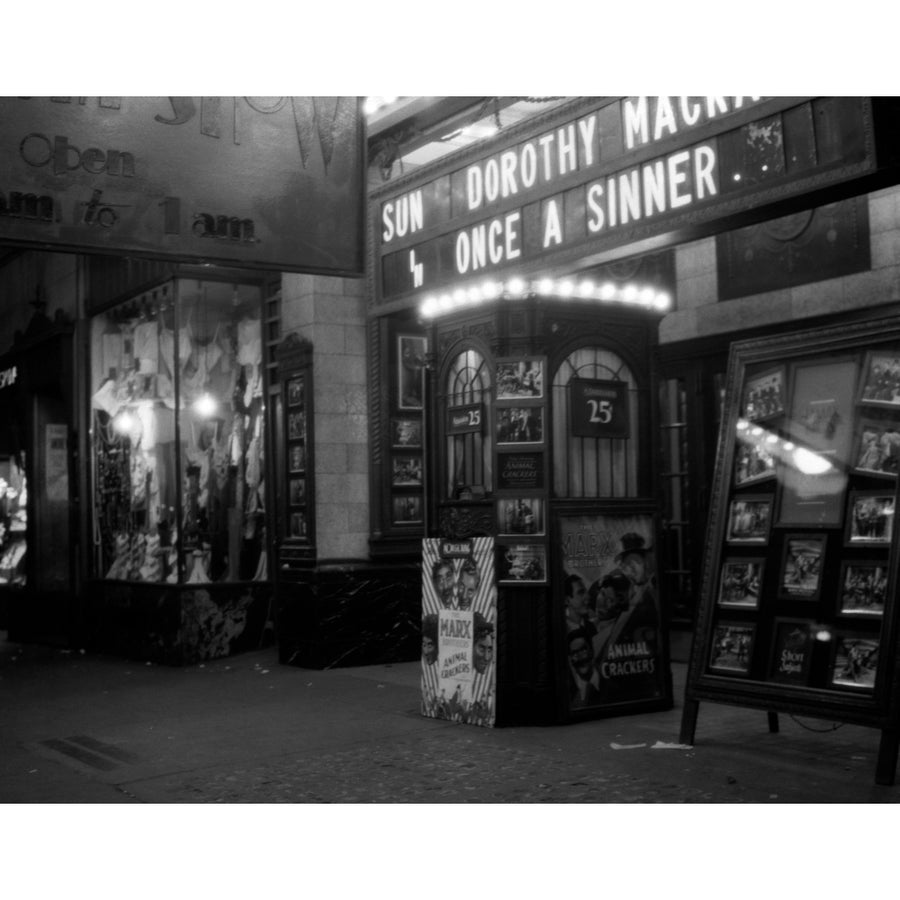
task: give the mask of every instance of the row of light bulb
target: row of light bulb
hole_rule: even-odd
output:
[[[810,475],[823,475],[835,468],[830,460],[818,453],[805,447],[798,446],[792,441],[741,418],[736,423],[737,435],[745,440],[764,445],[769,454],[792,464],[802,473]]]
[[[546,278],[530,281],[517,277],[504,281],[486,281],[479,285],[425,297],[420,307],[420,314],[426,318],[432,318],[469,307],[500,299],[515,299],[535,295],[575,301],[612,302],[661,311],[665,311],[671,307],[671,298],[668,293],[649,286],[642,287],[634,284],[619,286],[609,281],[599,285],[588,279],[578,281],[571,278],[556,279]]]
[[[139,421],[136,415],[126,407],[117,413],[112,420],[112,427],[119,435],[129,436],[138,428]],[[218,410],[219,404],[215,397],[206,391],[197,398],[191,405],[195,412],[202,418],[212,418]]]

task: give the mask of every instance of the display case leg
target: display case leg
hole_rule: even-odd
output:
[[[875,780],[876,784],[889,786],[895,783],[896,770],[898,758],[898,750],[900,750],[900,729],[882,729],[881,734]]]
[[[685,699],[684,703],[679,741],[683,744],[693,745],[694,740],[699,709],[699,702],[695,700]]]
[[[778,713],[774,711],[767,711],[769,733],[779,733],[779,724]]]

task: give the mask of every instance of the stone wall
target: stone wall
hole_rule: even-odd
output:
[[[365,294],[363,281],[322,276],[286,274],[282,276],[282,320],[284,333],[296,332],[313,343],[315,494],[317,556],[319,560],[368,559],[369,519],[368,456],[369,422],[366,385]]]

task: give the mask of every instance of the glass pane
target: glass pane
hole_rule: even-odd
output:
[[[573,352],[562,364],[553,377],[553,446],[557,448],[554,459],[554,488],[556,496],[574,498],[601,497],[628,497],[637,495],[637,438],[639,417],[637,388],[630,370],[617,354],[599,347],[586,347]],[[629,438],[585,438],[572,436],[569,419],[568,390],[572,378],[618,381],[626,383],[630,433]]]
[[[94,516],[94,573],[102,578],[174,583],[178,576],[174,523],[177,501],[175,422],[174,308],[170,285],[149,299],[132,300],[92,320],[91,335]]]
[[[252,579],[263,561],[264,504],[262,351],[259,289],[253,286],[182,280],[157,289],[94,318],[91,329],[93,473],[95,512],[94,568],[98,577],[143,582],[214,581]]]
[[[179,309],[178,328],[180,449],[182,470],[181,527],[184,573],[186,582],[251,580],[257,573],[264,549],[264,408],[260,295],[258,288],[225,286],[206,282],[183,281],[178,284]]]
[[[485,430],[491,421],[491,379],[483,356],[475,350],[467,350],[460,354],[452,364],[447,379],[447,409],[452,409],[475,404],[482,404],[480,423],[481,430],[447,437],[447,469],[446,488],[448,497],[454,498],[462,487],[483,487],[486,493],[492,491],[491,441],[485,438]]]

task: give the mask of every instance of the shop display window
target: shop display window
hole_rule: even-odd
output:
[[[98,578],[170,584],[254,580],[266,578],[264,404],[260,292],[256,286],[176,279],[93,318],[91,330],[91,398],[94,510],[94,573]]]
[[[27,490],[23,459],[15,457],[0,458],[0,585],[24,586],[26,582],[27,518]]]

